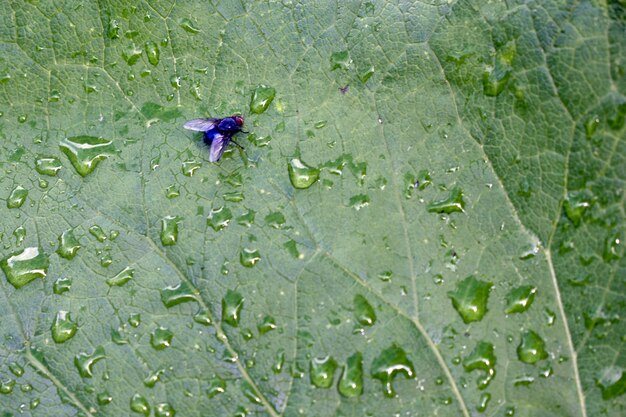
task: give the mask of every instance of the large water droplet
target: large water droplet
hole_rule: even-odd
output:
[[[255,249],[243,248],[240,254],[240,263],[245,267],[251,268],[262,258],[258,250]]]
[[[73,337],[76,333],[78,326],[76,322],[72,320],[69,312],[65,311],[58,311],[52,324],[51,328],[52,336],[53,340],[57,343],[63,343],[67,341]]]
[[[227,227],[230,222],[232,218],[232,214],[229,208],[225,207],[219,207],[221,208],[212,209],[207,218],[207,223],[214,231],[219,231]]]
[[[346,365],[344,365],[338,385],[338,390],[340,394],[346,397],[355,397],[361,395],[363,391],[363,378],[362,359],[362,355],[360,352],[356,352],[347,359]]]
[[[11,209],[14,208],[18,208],[22,206],[25,200],[28,195],[28,190],[18,185],[11,192],[7,200],[7,208]]]
[[[79,372],[80,376],[84,378],[93,376],[92,370],[92,366],[98,361],[105,358],[105,352],[103,346],[98,346],[91,355],[84,352],[77,354],[74,359],[74,363],[77,368]]]
[[[612,366],[602,371],[602,375],[596,382],[602,392],[602,398],[605,400],[613,399],[626,393],[626,372],[620,367],[616,366]]]
[[[8,380],[0,382],[0,394],[2,394],[7,395],[12,393],[16,382],[15,380]]]
[[[328,356],[321,358],[313,358],[310,362],[310,380],[313,385],[318,388],[322,388],[326,389],[331,387],[333,383],[335,371],[337,367],[337,363],[332,356]]]
[[[134,394],[130,400],[130,408],[133,412],[137,413],[142,414],[146,417],[148,417],[150,413],[150,407],[147,399],[140,394],[136,393],[138,394]]]
[[[306,164],[299,159],[295,158],[290,160],[288,166],[288,171],[290,180],[295,189],[306,189],[313,185],[319,178],[320,170]]]
[[[548,357],[548,353],[545,350],[545,344],[543,340],[536,332],[530,330],[525,332],[522,336],[521,342],[517,349],[517,353],[519,360],[525,363],[533,364]]]
[[[79,242],[76,238],[73,232],[73,229],[70,229],[63,232],[58,238],[59,242],[59,246],[57,252],[60,256],[66,259],[73,259],[81,246]]]
[[[151,41],[149,41],[145,43],[145,50],[147,58],[150,64],[154,65],[152,66],[157,66],[159,62],[160,55],[160,51],[158,45]]]
[[[214,377],[209,381],[209,385],[207,390],[207,394],[209,398],[212,398],[219,394],[224,393],[226,388],[226,383],[223,379],[218,377]]]
[[[162,350],[170,346],[171,346],[171,342],[174,334],[168,329],[163,327],[159,327],[151,333],[150,342],[151,346],[156,350]]]
[[[178,237],[178,225],[180,221],[180,217],[176,216],[165,216],[161,221],[161,230],[160,239],[163,246],[171,246],[177,243]]]
[[[60,149],[67,157],[77,172],[84,177],[93,172],[99,163],[103,160],[114,154],[116,150],[111,141],[106,139],[90,136],[77,136],[66,138],[60,142]]]
[[[115,276],[107,279],[106,282],[109,286],[122,286],[128,282],[133,277],[134,273],[134,268],[126,267]]]
[[[476,346],[474,350],[467,356],[463,362],[464,369],[468,372],[475,370],[481,370],[485,372],[484,376],[478,379],[478,389],[485,389],[496,375],[495,369],[496,359],[494,352],[494,348],[493,344],[481,341]]]
[[[176,414],[176,412],[172,405],[168,403],[160,403],[156,405],[155,410],[155,417],[174,417]]]
[[[56,176],[59,170],[63,167],[59,159],[55,157],[38,157],[35,162],[37,172],[43,175]]]
[[[161,289],[161,300],[166,307],[170,308],[176,305],[186,302],[196,301],[199,294],[199,292],[191,287],[187,282],[182,282],[175,286],[171,286]]]
[[[505,311],[506,314],[519,313],[524,312],[529,309],[533,302],[537,289],[536,287],[528,285],[529,286],[523,286],[512,289],[506,296],[507,304]]]
[[[0,261],[0,266],[4,272],[8,281],[16,288],[20,288],[37,278],[45,278],[49,265],[49,260],[47,255],[38,247],[28,247],[22,251],[13,254],[5,258]]]
[[[439,200],[434,201],[428,204],[427,208],[429,212],[443,213],[464,212],[464,207],[465,203],[463,199],[463,194],[462,190],[458,187],[454,187],[446,198]]]
[[[237,292],[230,290],[228,290],[226,294],[222,300],[222,321],[234,327],[238,327],[241,316],[241,311],[243,307],[244,303],[244,299],[242,295]]]
[[[383,385],[383,391],[386,397],[395,397],[395,392],[392,383],[396,376],[401,373],[407,378],[411,379],[415,377],[415,372],[412,362],[408,359],[404,350],[395,344],[390,347],[382,351],[378,357],[376,357],[372,363],[371,370],[372,377],[381,381]]]
[[[266,111],[269,106],[275,97],[276,92],[274,88],[263,85],[258,85],[255,89],[252,96],[250,104],[250,109],[251,113],[260,114]]]
[[[492,283],[479,280],[472,276],[469,276],[457,284],[456,292],[449,291],[448,295],[451,300],[454,307],[461,316],[465,324],[475,321],[481,320],[487,311],[487,303]]]
[[[354,298],[354,314],[357,322],[364,326],[372,326],[376,321],[376,315],[374,310],[365,297],[357,293]]]

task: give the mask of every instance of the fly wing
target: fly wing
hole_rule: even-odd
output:
[[[183,125],[184,128],[195,131],[200,131],[205,132],[211,129],[218,124],[221,119],[213,118],[197,118],[199,119],[194,119],[187,122]]]
[[[213,137],[210,148],[209,161],[211,162],[215,162],[219,160],[223,154],[230,140],[230,137],[219,133],[216,133]]]

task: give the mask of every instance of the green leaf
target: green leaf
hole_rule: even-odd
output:
[[[624,185],[626,180],[626,5],[621,1],[321,1],[57,2],[16,1],[2,3],[0,19],[0,195],[6,200],[0,207],[0,415],[77,416],[390,415],[489,416],[621,416],[626,414],[626,285]],[[181,127],[192,118],[244,116],[243,131],[216,164],[211,162],[201,134]]]

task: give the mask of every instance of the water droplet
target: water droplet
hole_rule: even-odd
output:
[[[211,227],[215,231],[219,231],[223,229],[228,226],[232,218],[232,214],[229,208],[225,207],[219,207],[221,208],[212,209],[207,218],[207,225]]]
[[[138,313],[134,313],[129,316],[128,321],[131,326],[136,328],[137,327],[141,324],[141,315]]]
[[[626,372],[620,367],[616,366],[612,366],[602,371],[602,376],[595,382],[600,388],[602,392],[602,398],[605,400],[613,399],[626,393]]]
[[[149,41],[145,43],[145,50],[147,58],[150,64],[154,65],[152,66],[157,66],[159,62],[160,55],[160,51],[158,45],[153,42]]]
[[[19,246],[22,244],[26,236],[26,229],[22,226],[18,226],[13,232],[13,234],[16,240],[16,245]]]
[[[487,393],[482,393],[481,396],[477,405],[477,410],[480,412],[484,412],[486,409],[491,398],[491,394]]]
[[[176,305],[187,302],[198,301],[199,292],[191,287],[187,282],[181,282],[175,286],[170,286],[162,289],[160,294],[161,300],[166,307],[170,308]]]
[[[176,413],[175,409],[168,403],[160,403],[156,405],[155,410],[155,417],[173,417],[177,414]]]
[[[487,312],[487,303],[492,283],[479,280],[473,276],[469,276],[457,284],[456,292],[449,291],[448,296],[452,301],[453,306],[461,316],[466,324],[475,321],[480,321]]]
[[[233,192],[228,192],[223,194],[223,197],[225,201],[234,202],[240,202],[244,200],[244,196],[242,192],[240,191],[235,191]]]
[[[511,417],[515,415],[515,407],[511,406],[507,407],[506,407],[504,411],[504,415],[507,417]]]
[[[446,198],[439,200],[434,201],[428,204],[427,208],[429,212],[443,213],[464,212],[464,207],[465,203],[463,199],[463,194],[462,190],[458,187],[454,187]]]
[[[545,349],[545,344],[542,338],[538,334],[531,330],[524,333],[520,344],[517,349],[517,354],[520,361],[529,364],[533,364],[548,357],[548,355]]]
[[[183,175],[190,177],[192,177],[195,171],[201,167],[201,163],[194,160],[189,160],[182,163],[182,167],[181,168]]]
[[[337,367],[337,363],[330,355],[322,358],[313,358],[310,362],[310,380],[313,385],[318,388],[322,388],[326,389],[332,386],[334,379],[334,374]]]
[[[15,380],[8,380],[0,382],[0,394],[2,394],[7,395],[12,393],[16,382]]]
[[[93,235],[99,242],[103,242],[107,239],[107,235],[101,227],[97,225],[94,225],[89,228],[89,233]]]
[[[93,84],[84,84],[83,88],[84,92],[89,93],[87,94],[97,92],[97,85]]]
[[[258,394],[257,396],[256,390],[252,387],[253,386],[244,380],[241,384],[241,389],[245,397],[249,400],[254,404],[261,405],[262,403],[261,399]]]
[[[304,258],[304,254],[300,253],[298,249],[297,244],[295,241],[290,239],[290,240],[284,243],[283,245],[287,250],[292,257],[298,259],[302,259]]]
[[[133,46],[122,52],[122,57],[129,66],[131,66],[135,64],[140,58],[142,53],[142,50],[133,45]]]
[[[376,69],[372,66],[370,66],[370,67],[366,69],[359,72],[358,77],[359,78],[361,82],[365,84],[374,74]]]
[[[27,120],[27,116],[25,115],[19,115],[17,119],[18,123],[25,123]]]
[[[153,372],[152,372],[143,380],[144,386],[148,387],[149,388],[153,388],[156,384],[156,383],[160,381],[160,375],[165,371],[161,369],[160,369]]]
[[[55,157],[38,157],[35,161],[36,170],[39,174],[51,176],[56,176],[59,171],[62,167],[62,165],[59,159]]]
[[[9,364],[9,369],[15,376],[19,377],[23,375],[24,373],[24,368],[17,363],[15,362],[13,362]]]
[[[319,178],[320,169],[309,166],[299,159],[295,158],[289,162],[288,166],[289,178],[294,188],[301,189],[306,189],[313,185]]]
[[[150,413],[150,407],[146,398],[141,395],[137,393],[138,394],[134,394],[130,400],[130,408],[133,412],[137,413],[142,414],[146,417],[148,417]]]
[[[507,307],[505,310],[505,314],[520,313],[524,312],[529,309],[533,302],[537,289],[536,287],[528,285],[529,286],[523,286],[512,289],[506,296],[507,303]]]
[[[209,312],[204,310],[201,310],[193,316],[193,320],[196,322],[205,326],[210,326],[213,322],[211,316]]]
[[[78,370],[81,377],[85,378],[89,377],[89,378],[93,377],[92,366],[98,361],[105,358],[105,352],[103,346],[98,346],[91,355],[84,352],[77,354],[74,359],[74,363]]]
[[[364,326],[371,326],[375,323],[377,318],[374,310],[365,297],[357,293],[354,298],[354,314],[357,322]]]
[[[70,260],[74,258],[78,250],[81,246],[79,242],[74,235],[72,228],[63,232],[58,238],[59,242],[57,253],[62,257],[66,259]]]
[[[60,143],[60,149],[68,158],[70,162],[78,173],[83,177],[88,175],[93,172],[99,163],[103,160],[114,154],[116,150],[111,140],[90,136],[76,136],[63,139]]]
[[[275,97],[276,93],[275,88],[262,85],[258,85],[255,89],[252,96],[250,104],[250,109],[251,113],[260,114],[266,111],[269,106]]]
[[[352,196],[349,201],[349,206],[357,210],[357,211],[368,206],[370,202],[370,198],[368,195],[364,194],[360,194],[358,195]]]
[[[122,286],[128,282],[133,277],[134,273],[134,268],[126,267],[115,276],[107,279],[106,282],[109,286]]]
[[[0,261],[0,266],[4,272],[8,281],[16,288],[19,288],[38,278],[45,278],[49,265],[49,260],[47,255],[37,247],[29,247],[21,251],[10,255]]]
[[[179,26],[189,33],[195,34],[199,32],[200,30],[196,28],[191,20],[187,18],[183,18],[179,20]]]
[[[22,206],[25,200],[28,195],[28,190],[18,185],[11,192],[7,200],[7,208],[11,209],[18,208]]]
[[[176,216],[165,216],[161,221],[161,230],[160,239],[163,246],[172,246],[177,242],[178,238],[178,225],[180,221],[180,217]]]
[[[111,265],[113,261],[113,260],[110,254],[106,254],[101,258],[100,259],[100,265],[103,267],[107,267]]]
[[[372,363],[371,370],[372,377],[381,381],[383,385],[383,391],[386,397],[395,397],[395,392],[392,383],[396,376],[401,373],[407,378],[411,379],[415,377],[415,372],[412,362],[408,359],[404,350],[395,344],[390,347],[382,351],[378,357],[376,357]]]
[[[256,212],[248,208],[248,211],[242,215],[238,217],[237,218],[237,222],[238,224],[246,227],[251,227],[253,223],[254,225],[255,216]]]
[[[151,333],[150,342],[151,346],[156,350],[162,350],[170,346],[171,346],[171,342],[174,334],[168,329],[163,327],[159,327]]]
[[[485,372],[484,376],[478,379],[478,389],[485,389],[494,377],[496,373],[495,369],[496,359],[494,352],[494,348],[493,344],[482,341],[476,345],[474,350],[464,359],[463,364],[465,371],[470,372],[474,370],[480,370]]]
[[[270,331],[275,330],[277,326],[275,320],[272,316],[266,315],[263,320],[257,327],[260,334],[262,335]]]
[[[275,212],[268,214],[265,218],[265,220],[266,224],[273,228],[278,229],[282,228],[286,221],[285,217],[284,216],[281,212]]]
[[[110,39],[116,39],[120,37],[119,30],[120,32],[120,25],[118,20],[113,19],[111,20],[110,20],[107,26],[107,37]]]
[[[172,199],[179,196],[180,194],[179,189],[177,185],[171,185],[167,187],[166,190],[165,194],[168,199]]]
[[[228,290],[226,294],[222,300],[222,321],[234,327],[238,327],[241,316],[240,316],[244,303],[244,299],[240,293],[230,290]]]
[[[240,263],[245,267],[252,268],[260,259],[261,261],[261,256],[258,250],[255,249],[243,248],[240,254]]]
[[[348,50],[343,50],[345,51],[333,52],[330,57],[330,61],[331,71],[336,69],[347,70],[350,68],[351,61]]]
[[[113,398],[106,390],[105,392],[99,393],[97,396],[97,400],[98,404],[102,406],[110,404],[112,402]]]
[[[224,393],[226,388],[226,382],[222,379],[218,377],[214,377],[209,381],[209,385],[207,390],[207,394],[209,398],[212,398],[219,394]]]
[[[603,258],[605,262],[611,262],[619,259],[623,257],[625,249],[624,244],[623,232],[617,231],[612,233],[606,238],[604,246]]]
[[[57,343],[63,343],[67,341],[73,337],[76,333],[78,327],[76,322],[72,320],[69,312],[60,310],[57,313],[51,327],[52,336],[53,340]]]
[[[347,359],[346,365],[344,365],[338,385],[338,390],[340,394],[346,397],[355,397],[361,395],[363,391],[363,378],[362,359],[362,355],[360,352],[356,352]]]
[[[494,66],[488,66],[483,73],[483,90],[485,95],[490,96],[497,96],[504,90],[510,78],[512,70],[512,62],[516,54],[516,46],[514,41],[507,44],[499,50],[497,52]]]
[[[285,359],[285,353],[283,349],[279,349],[275,357],[275,358],[274,362],[272,366],[272,370],[274,374],[277,374],[281,373],[284,365]]]
[[[53,285],[53,293],[59,295],[70,290],[72,282],[71,279],[67,278],[58,278]]]

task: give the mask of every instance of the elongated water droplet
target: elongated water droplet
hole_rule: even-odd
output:
[[[277,328],[275,320],[272,316],[266,315],[263,320],[257,327],[260,334],[262,335]]]
[[[126,267],[115,276],[107,279],[106,282],[109,286],[122,286],[128,282],[133,277],[134,273],[134,268]]]
[[[548,354],[545,350],[545,344],[543,340],[536,332],[529,330],[524,333],[517,349],[518,358],[521,361],[528,364],[533,364],[548,357]]]
[[[243,248],[240,254],[240,263],[245,267],[251,268],[262,258],[258,250],[255,249]]]
[[[482,393],[481,396],[477,405],[477,410],[480,412],[484,412],[486,409],[491,398],[491,394],[487,393]]]
[[[189,33],[195,34],[199,32],[200,30],[196,28],[192,21],[187,18],[183,18],[179,20],[179,26]]]
[[[157,66],[159,62],[160,55],[160,51],[158,45],[153,42],[149,41],[145,43],[145,50],[147,58],[150,64],[154,65],[152,66]]]
[[[18,208],[22,206],[25,200],[28,195],[28,190],[18,185],[11,192],[7,200],[7,208],[11,209]]]
[[[226,388],[226,382],[222,379],[218,377],[214,377],[209,381],[209,385],[207,390],[207,394],[209,398],[212,398],[219,394],[224,393]]]
[[[16,241],[16,246],[20,246],[23,242],[26,236],[26,229],[22,226],[18,226],[13,232],[13,236],[15,237]]]
[[[176,412],[172,405],[168,403],[160,403],[156,405],[155,410],[155,417],[174,417],[176,414]]]
[[[464,369],[468,372],[475,370],[481,370],[485,372],[484,376],[478,379],[478,389],[485,389],[494,377],[496,373],[495,369],[496,359],[494,352],[494,348],[493,344],[481,341],[476,346],[474,350],[464,359],[463,363]]]
[[[81,377],[85,378],[93,376],[92,370],[92,366],[98,361],[105,358],[105,352],[103,346],[98,346],[91,355],[84,352],[77,354],[74,359],[74,363],[78,370]]]
[[[354,314],[357,322],[364,326],[372,326],[376,321],[376,315],[374,310],[365,297],[357,293],[354,298]]]
[[[487,303],[492,283],[479,280],[472,276],[469,276],[458,283],[455,291],[448,292],[448,296],[452,301],[453,306],[461,316],[465,324],[475,321],[481,320],[487,311]]]
[[[226,294],[222,300],[222,321],[234,327],[238,327],[241,316],[241,311],[243,307],[244,303],[244,299],[240,293],[231,290],[228,290]]]
[[[252,96],[250,104],[250,109],[251,113],[260,114],[266,111],[269,106],[275,97],[276,93],[275,88],[262,85],[258,85],[255,89]]]
[[[63,232],[58,238],[59,242],[57,253],[62,257],[66,259],[70,260],[74,258],[78,250],[81,246],[79,242],[76,238],[73,232],[73,229],[70,229]]]
[[[24,368],[17,363],[15,362],[11,362],[9,365],[9,369],[15,376],[19,377],[23,375],[24,373]]]
[[[261,405],[262,403],[261,399],[254,389],[251,384],[244,380],[241,384],[241,389],[245,397],[254,404]]]
[[[272,366],[272,370],[274,374],[277,374],[281,373],[284,365],[285,359],[285,353],[283,349],[279,349],[275,357],[275,358],[274,362]]]
[[[94,225],[89,228],[89,233],[95,237],[99,242],[104,242],[107,238],[107,236],[103,229],[98,225]]]
[[[434,201],[428,204],[427,208],[429,212],[442,213],[464,212],[464,207],[465,203],[463,199],[463,194],[462,190],[458,187],[454,187],[450,192],[448,196],[443,199]]]
[[[319,179],[320,169],[309,166],[299,159],[295,158],[290,160],[288,166],[288,171],[290,180],[294,188],[301,189],[305,189],[310,187]]]
[[[395,392],[392,383],[396,376],[401,373],[407,378],[411,379],[415,377],[415,372],[412,362],[408,359],[404,350],[395,344],[390,347],[382,351],[379,356],[372,361],[371,372],[372,377],[381,381],[383,385],[383,391],[386,397],[395,397]]]
[[[366,207],[370,204],[370,198],[368,195],[364,194],[360,194],[351,197],[348,205],[358,211],[359,210]]]
[[[160,327],[156,329],[151,333],[150,342],[151,346],[156,350],[162,350],[170,346],[171,346],[171,342],[174,334],[168,328]]]
[[[66,311],[58,311],[52,324],[51,328],[52,336],[53,340],[57,343],[63,343],[69,340],[75,335],[78,328],[77,323],[71,319],[70,313]]]
[[[363,378],[362,359],[362,355],[360,352],[356,352],[347,359],[346,365],[344,365],[338,385],[338,392],[345,397],[356,397],[361,395],[363,391]]]
[[[165,216],[161,221],[161,230],[160,239],[163,246],[171,246],[177,243],[178,236],[178,225],[180,221],[180,217],[176,216]]]
[[[189,161],[184,161],[181,168],[183,175],[190,177],[192,177],[195,171],[201,167],[201,163],[197,161],[193,160],[187,160]]]
[[[313,385],[318,388],[322,388],[326,389],[332,386],[334,379],[334,375],[338,364],[332,356],[327,356],[322,358],[313,358],[310,362],[310,380]]]
[[[16,382],[15,380],[8,380],[0,382],[0,394],[2,394],[7,395],[12,393]]]
[[[45,278],[49,265],[49,260],[47,255],[38,247],[29,247],[21,251],[8,256],[0,261],[0,266],[4,272],[9,283],[11,283],[15,288],[19,288],[38,278]]]
[[[602,370],[601,377],[595,382],[600,388],[602,392],[602,398],[605,400],[611,400],[626,393],[626,371],[618,366],[612,366]]]
[[[215,231],[219,231],[223,229],[228,226],[232,218],[232,214],[229,208],[225,207],[219,207],[221,208],[212,209],[207,218],[207,224]]]
[[[171,286],[161,289],[161,300],[166,307],[170,308],[176,305],[187,302],[196,301],[199,294],[197,290],[193,289],[187,282],[182,282],[175,286]]]
[[[116,150],[111,140],[90,136],[76,136],[63,139],[60,143],[60,149],[68,158],[70,162],[78,173],[83,177],[88,175],[93,172],[99,163],[103,160],[114,154]]]
[[[134,394],[130,400],[130,408],[133,412],[137,413],[142,414],[146,417],[148,417],[150,413],[150,407],[147,399],[140,394],[136,393],[138,394]]]
[[[156,383],[160,381],[160,377],[164,370],[160,369],[153,372],[152,372],[143,380],[144,386],[148,387],[149,388],[153,388],[156,384]]]
[[[242,192],[240,191],[235,191],[233,192],[228,192],[223,194],[223,197],[225,201],[234,202],[240,202],[244,200],[244,196]]]
[[[529,309],[533,302],[537,289],[536,287],[529,285],[523,286],[512,289],[506,296],[507,303],[507,307],[505,310],[505,314],[520,313],[524,312]]]
[[[37,172],[43,175],[56,176],[59,170],[63,167],[59,159],[55,157],[38,157],[35,162]]]

